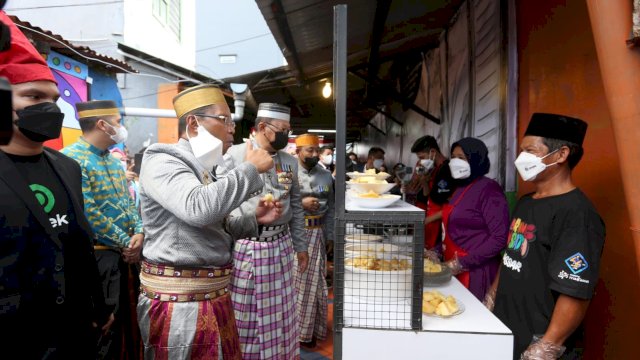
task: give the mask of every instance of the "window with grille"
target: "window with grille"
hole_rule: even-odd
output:
[[[181,0],[152,0],[152,12],[155,18],[163,25],[169,28],[176,36],[180,41],[181,37]]]

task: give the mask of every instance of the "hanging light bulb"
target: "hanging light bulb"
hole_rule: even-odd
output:
[[[329,82],[326,82],[322,90],[322,94],[324,98],[328,98],[330,97],[332,92],[331,85]]]

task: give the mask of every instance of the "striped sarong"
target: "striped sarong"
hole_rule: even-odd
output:
[[[326,251],[324,245],[324,236],[322,228],[313,228],[305,230],[306,238],[308,242],[309,263],[307,271],[303,274],[299,274],[297,270],[297,260],[295,271],[295,284],[297,292],[297,308],[298,318],[300,322],[300,342],[310,342],[315,337],[316,340],[324,340],[327,333],[327,312],[328,290],[325,278],[326,276]]]
[[[187,270],[175,269],[168,276],[162,277],[157,269],[166,270],[165,268],[152,267],[144,262],[141,277],[143,290],[139,296],[137,309],[139,326],[145,349],[144,359],[194,359],[237,360],[241,359],[240,347],[230,294],[224,291],[225,284],[223,275],[193,278],[199,271],[194,272],[192,277],[179,277]],[[198,285],[212,283],[203,287],[219,289],[214,292],[210,299],[197,301],[181,298],[190,295],[173,294],[173,292],[186,293],[197,290]],[[211,275],[228,271],[222,268],[218,270],[210,269]],[[150,290],[171,293],[168,297],[159,293],[149,293]],[[219,280],[223,285],[214,283]],[[192,298],[201,298],[198,294]],[[176,286],[168,285],[172,283]]]
[[[245,239],[236,241],[234,252],[234,264],[230,288],[240,341],[243,359],[276,359],[280,360],[299,359],[299,331],[295,308],[296,300],[293,275],[294,252],[289,231],[286,235],[277,240],[267,242],[253,241]]]

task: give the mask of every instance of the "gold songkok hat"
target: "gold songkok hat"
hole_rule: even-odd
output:
[[[319,137],[315,135],[311,134],[303,134],[299,136],[298,136],[295,141],[296,145],[298,148],[308,146],[319,146]]]
[[[93,100],[95,101],[81,102],[75,104],[79,119],[94,117],[106,116],[119,115],[120,113],[116,103],[110,100]]]
[[[185,114],[189,112],[206,106],[213,105],[226,104],[226,101],[222,92],[217,86],[209,84],[205,84],[186,89],[178,94],[173,99],[173,104],[177,117],[180,118]]]

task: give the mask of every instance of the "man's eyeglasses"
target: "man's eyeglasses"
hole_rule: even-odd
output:
[[[291,129],[281,129],[274,125],[268,122],[265,122],[265,124],[270,126],[274,128],[278,132],[286,133],[289,137],[290,136],[294,133],[293,132]]]
[[[227,127],[231,128],[235,128],[236,124],[230,116],[220,115],[213,115],[199,114],[195,114],[193,115],[198,116],[212,118],[216,119],[224,123]]]

